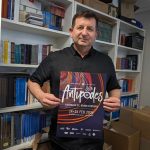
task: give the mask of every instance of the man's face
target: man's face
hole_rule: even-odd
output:
[[[91,48],[91,47],[95,40],[97,35],[96,26],[96,20],[93,18],[89,18],[79,17],[81,18],[77,18],[75,22],[75,26],[74,27],[70,29],[70,34],[73,40],[75,45],[79,46],[88,47],[86,48]]]

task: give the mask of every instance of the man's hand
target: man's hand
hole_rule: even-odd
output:
[[[40,97],[40,100],[39,100],[41,104],[45,107],[50,108],[54,108],[60,104],[60,99],[56,97],[52,94],[48,93],[44,93],[44,91]]]
[[[105,111],[112,112],[118,110],[120,107],[120,99],[116,97],[110,97],[106,99],[104,99],[103,106],[103,107]]]
[[[28,87],[30,91],[43,106],[49,108],[53,108],[59,105],[60,103],[60,99],[56,97],[52,94],[48,93],[45,93],[41,88],[39,84],[35,82],[33,82],[30,80],[28,80]]]

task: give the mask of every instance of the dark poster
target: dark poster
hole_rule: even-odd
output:
[[[59,95],[61,100],[62,100],[58,110],[57,131],[57,136],[60,137],[70,137],[91,138],[101,138],[102,136],[104,112],[102,105],[102,102],[104,98],[105,94],[105,85],[106,75],[104,74],[99,73],[99,74],[94,73],[76,72],[67,72],[63,71],[60,75],[60,91]]]

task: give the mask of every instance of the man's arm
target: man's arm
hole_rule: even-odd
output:
[[[52,94],[48,93],[44,93],[39,84],[35,82],[32,82],[29,78],[28,83],[28,87],[30,91],[42,105],[46,107],[53,108],[59,105],[60,103],[60,99],[56,97]]]
[[[104,98],[103,107],[106,111],[111,112],[118,110],[120,107],[120,99],[121,93],[120,89],[116,89],[112,90],[108,93],[109,97],[105,99]]]

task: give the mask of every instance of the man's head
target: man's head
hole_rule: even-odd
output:
[[[76,14],[75,15],[73,18],[72,23],[72,27],[70,29],[70,35],[72,38],[74,42],[74,47],[77,49],[81,48],[87,51],[91,48],[93,44],[96,39],[97,35],[98,21],[98,20],[97,16],[93,13],[88,11],[83,11],[85,12],[80,12]]]
[[[75,14],[72,20],[72,29],[75,25],[76,19],[79,18],[83,17],[84,18],[88,19],[92,18],[95,19],[96,23],[96,29],[98,29],[98,18],[93,12],[89,11],[81,11],[83,12],[79,12]]]

